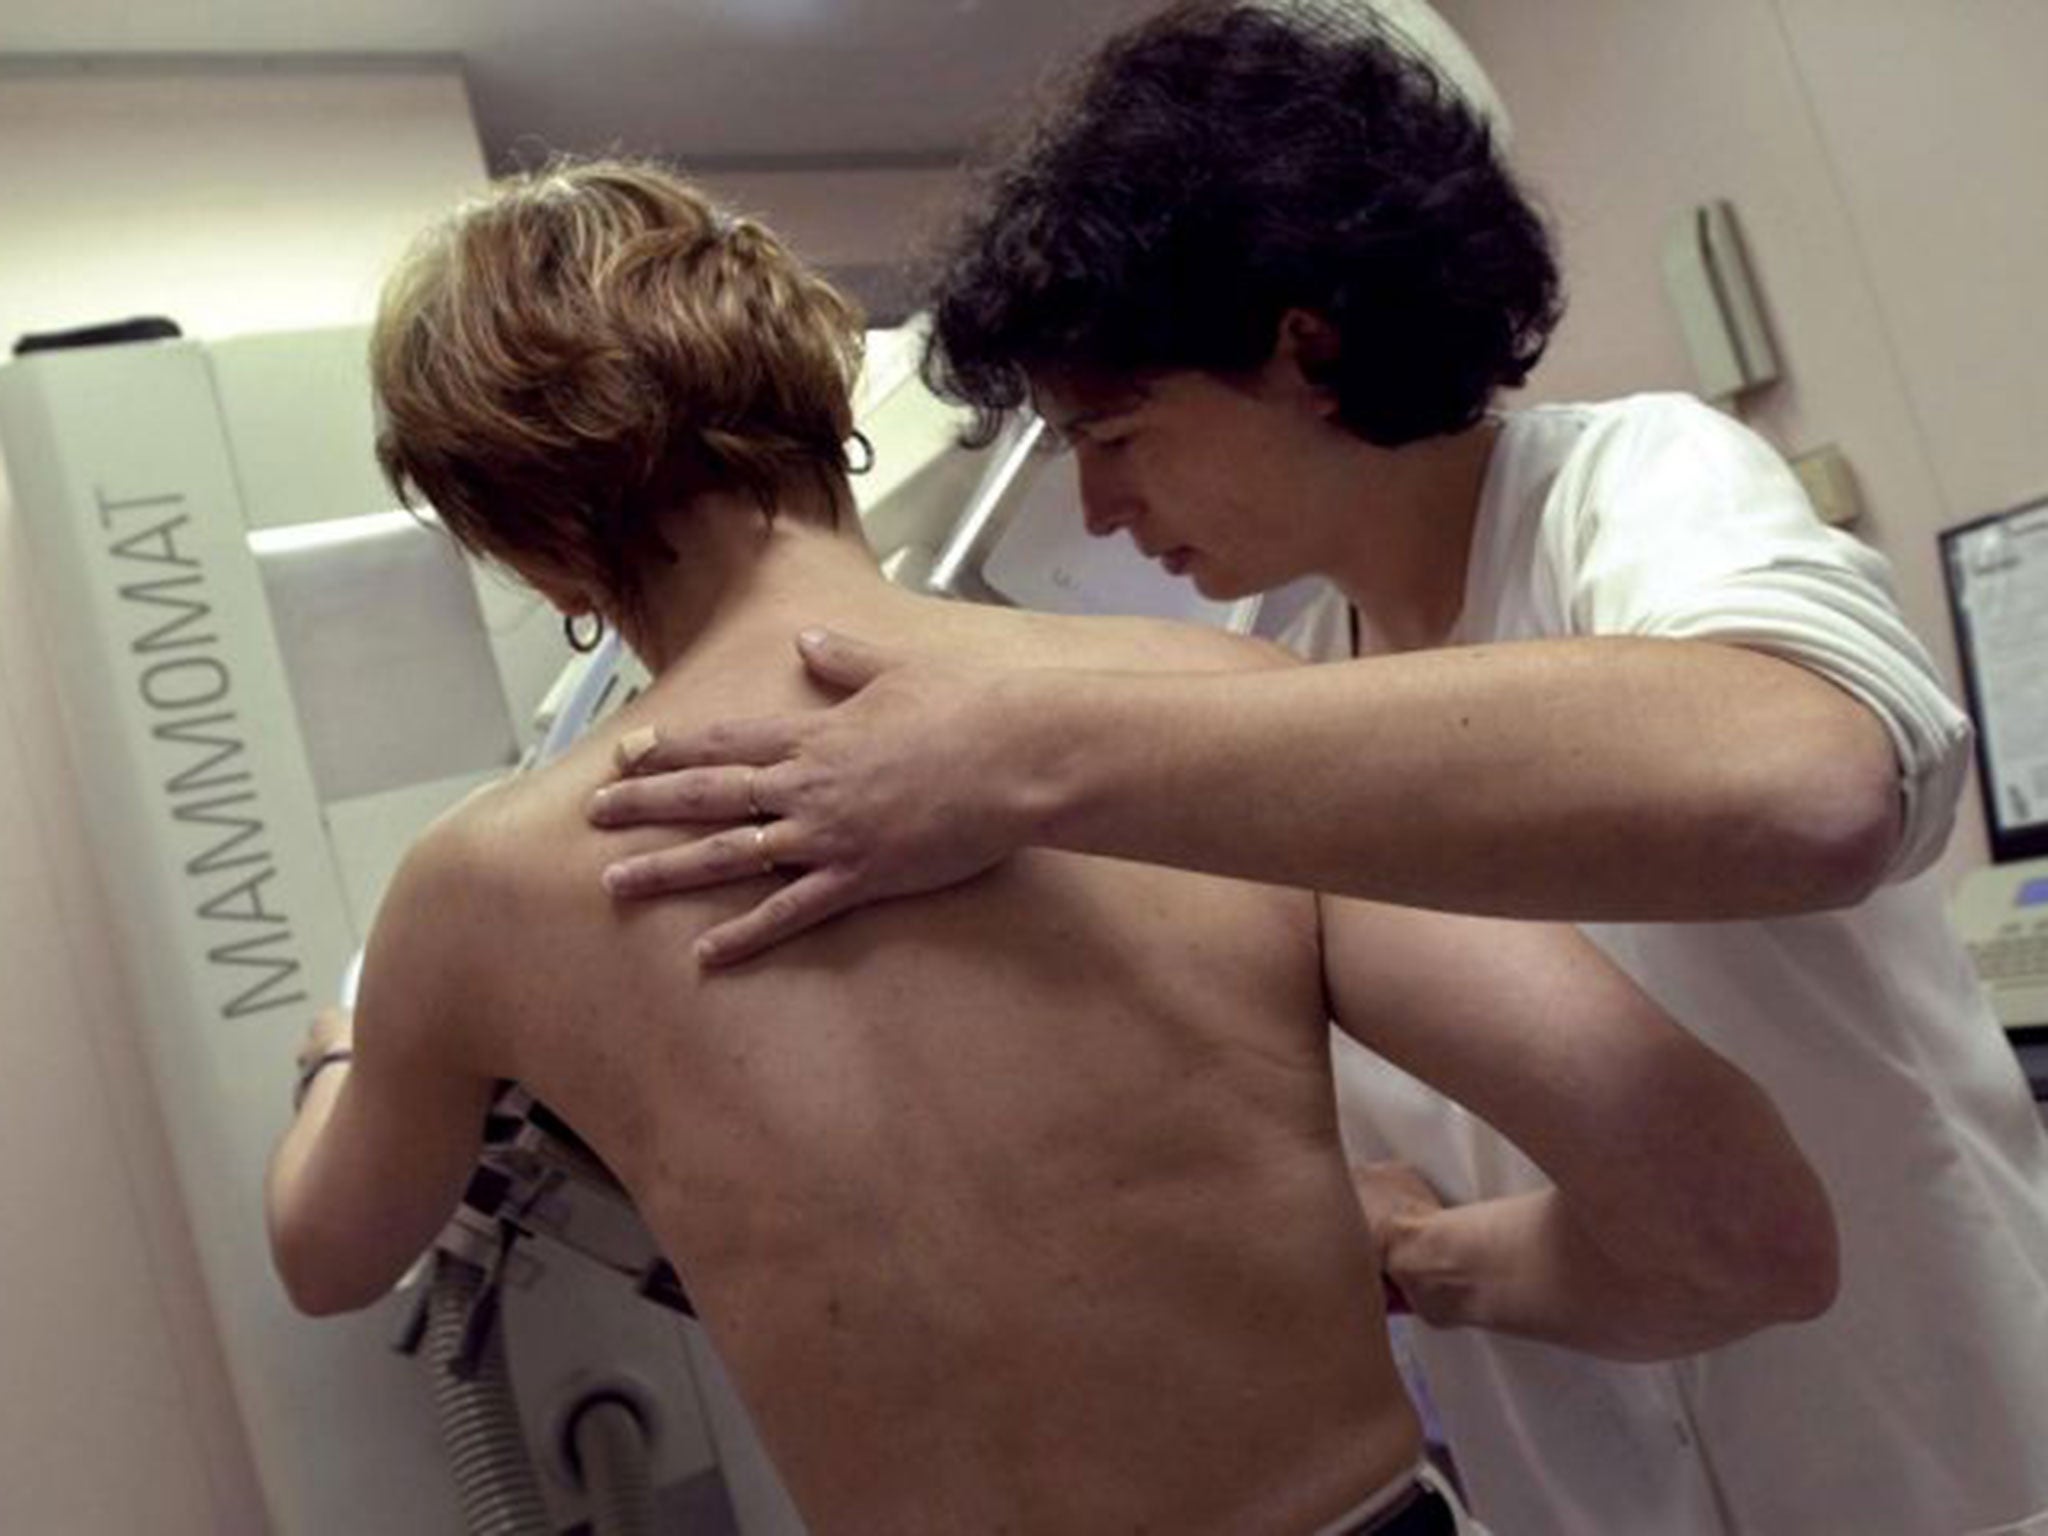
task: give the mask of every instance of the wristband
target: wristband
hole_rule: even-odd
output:
[[[292,1107],[295,1114],[300,1110],[314,1080],[322,1070],[333,1064],[352,1060],[354,1053],[350,1048],[331,1048],[321,1053],[300,1069],[292,1097]]]

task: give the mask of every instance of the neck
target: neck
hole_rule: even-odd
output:
[[[1462,431],[1389,450],[1360,442],[1347,477],[1352,491],[1331,501],[1343,526],[1333,528],[1322,570],[1354,604],[1386,646],[1399,651],[1440,645],[1460,617],[1474,529],[1498,422],[1490,418]],[[1372,504],[1360,517],[1356,486],[1369,486]]]
[[[833,621],[835,613],[882,603],[899,594],[885,582],[862,534],[850,497],[839,494],[837,521],[828,518],[828,504],[821,493],[813,505],[792,499],[771,516],[748,498],[705,496],[659,520],[661,533],[676,555],[675,561],[650,560],[645,568],[640,620],[626,627],[626,637],[651,673],[658,675],[686,656],[745,642],[772,631],[785,646],[798,626]]]

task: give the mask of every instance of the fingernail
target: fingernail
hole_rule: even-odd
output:
[[[826,645],[828,638],[828,632],[821,628],[807,628],[799,632],[797,639],[799,645],[806,649],[814,650]]]
[[[710,938],[700,938],[694,946],[694,952],[700,964],[709,965],[717,963],[720,952],[719,946]]]
[[[587,816],[592,822],[602,824],[607,818],[613,797],[609,789],[602,788],[592,793],[587,808]]]
[[[627,885],[628,877],[624,865],[614,864],[606,867],[603,872],[601,878],[604,889],[611,895],[620,895]]]
[[[620,737],[615,745],[615,760],[620,769],[630,771],[638,767],[650,754],[658,744],[658,732],[652,727],[641,727],[628,732]]]

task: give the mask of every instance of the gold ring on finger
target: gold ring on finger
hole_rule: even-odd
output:
[[[754,849],[762,874],[771,875],[777,872],[777,866],[767,847],[768,829],[765,825],[757,825],[753,828],[754,840]]]

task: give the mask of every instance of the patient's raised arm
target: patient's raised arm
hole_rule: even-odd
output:
[[[448,845],[431,837],[408,856],[381,907],[366,962],[359,1008],[346,1026],[331,1016],[316,1022],[309,1046],[318,1056],[346,1050],[304,1079],[292,1123],[270,1160],[265,1208],[274,1263],[295,1306],[322,1315],[369,1306],[393,1286],[451,1216],[479,1153],[493,1080],[461,1065],[449,1024],[450,992],[444,985],[447,947],[461,942],[450,926]]]

